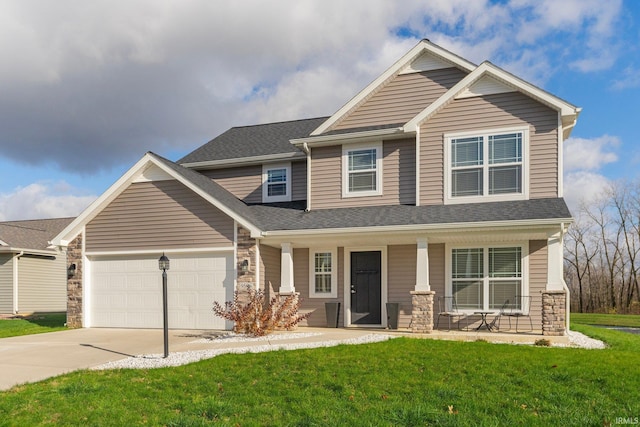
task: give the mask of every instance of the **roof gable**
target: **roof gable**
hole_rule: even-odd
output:
[[[256,224],[253,213],[249,210],[248,206],[234,196],[218,184],[197,172],[181,166],[151,152],[147,152],[140,160],[61,232],[51,240],[55,246],[65,246],[82,231],[85,225],[93,219],[127,188],[133,183],[154,180],[175,179],[183,184],[227,215],[249,230],[253,236],[259,235],[260,231]]]
[[[555,110],[561,114],[563,127],[563,139],[568,137],[576,121],[581,109],[503,70],[487,61],[479,66],[438,99],[405,124],[404,132],[415,132],[417,127],[455,99],[459,97],[479,96],[487,93],[472,93],[480,88],[488,89],[494,93],[507,92],[511,88],[522,93]]]
[[[401,73],[407,73],[421,71],[428,71],[443,68],[452,67],[456,67],[464,71],[469,72],[476,68],[474,64],[424,39],[420,42],[375,80],[366,87],[347,103],[311,133],[311,136],[317,136],[333,129],[333,127],[347,116],[355,109],[386,85],[395,77]]]

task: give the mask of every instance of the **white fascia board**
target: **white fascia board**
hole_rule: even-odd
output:
[[[1,240],[0,241],[0,246],[9,246],[7,243]]]
[[[402,137],[407,134],[403,127],[389,128],[350,133],[326,135],[289,140],[294,146],[304,146],[305,143],[308,147],[315,147],[348,143],[354,143],[366,141],[370,141],[372,139],[376,139],[393,136],[398,137]]]
[[[262,233],[265,238],[271,237],[290,236],[305,236],[324,235],[333,234],[337,235],[352,234],[365,234],[389,232],[428,232],[432,233],[437,232],[449,233],[453,230],[463,230],[467,231],[502,228],[508,228],[522,230],[562,225],[566,225],[573,222],[573,218],[555,218],[551,219],[524,220],[473,222],[438,224],[416,224],[385,226],[316,229],[294,230],[270,231]]]
[[[311,133],[312,136],[316,136],[325,132],[379,87],[396,75],[406,66],[423,53],[428,52],[440,57],[455,66],[459,67],[468,71],[472,71],[476,66],[472,63],[426,40],[421,41],[376,79],[372,82]]]
[[[37,250],[24,248],[8,247],[0,247],[0,253],[14,253],[22,255],[23,254],[35,255],[46,256],[56,256],[60,253],[54,250],[49,251],[45,250]]]
[[[485,75],[490,76],[502,82],[548,106],[560,112],[563,118],[572,121],[576,119],[581,109],[572,105],[549,93],[503,70],[489,62],[485,61],[473,71],[465,77],[429,106],[404,125],[405,132],[414,131],[419,125],[456,98],[461,93]]]
[[[146,168],[149,164],[153,164],[192,190],[215,206],[227,215],[236,220],[249,230],[252,235],[261,235],[261,231],[246,220],[229,209],[217,200],[195,186],[189,181],[158,160],[150,153],[146,153],[142,158],[108,189],[63,230],[51,240],[51,244],[55,246],[62,247],[67,246],[71,240],[81,232],[84,226],[94,218],[110,203],[126,189]]]
[[[225,168],[229,167],[254,165],[293,159],[298,158],[303,159],[307,156],[303,153],[283,153],[281,154],[277,154],[258,156],[228,159],[216,160],[200,162],[183,163],[181,166],[192,169],[197,170],[217,168]]]

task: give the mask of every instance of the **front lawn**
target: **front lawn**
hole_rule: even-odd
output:
[[[401,338],[381,343],[306,350],[223,356],[181,367],[149,370],[86,371],[69,374],[36,384],[21,386],[0,394],[0,426],[56,424],[67,425],[141,425],[193,426],[216,425],[366,426],[483,425],[560,425],[593,426],[612,425],[624,418],[640,417],[640,376],[638,372],[640,336],[578,324],[609,342],[610,348],[603,350],[568,349],[481,343],[469,343]]]
[[[0,338],[34,334],[57,331],[66,329],[65,323],[66,321],[66,313],[48,313],[46,314],[36,314],[16,319],[0,319]]]

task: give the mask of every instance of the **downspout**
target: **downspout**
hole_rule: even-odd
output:
[[[306,210],[308,213],[311,209],[311,151],[308,146],[308,145],[305,141],[302,146],[303,150],[306,153],[307,159],[307,202]]]
[[[12,303],[13,307],[13,314],[18,314],[18,292],[19,286],[18,288],[19,272],[19,265],[18,260],[24,255],[24,251],[21,251],[15,255],[13,259],[13,299]]]

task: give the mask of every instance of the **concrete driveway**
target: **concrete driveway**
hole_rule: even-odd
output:
[[[164,344],[163,330],[120,329],[94,329],[88,328],[0,339],[0,390],[6,390],[17,384],[37,381],[69,372],[100,365],[108,362],[142,354],[163,354]],[[169,330],[170,351],[183,351],[193,339],[193,331]]]

